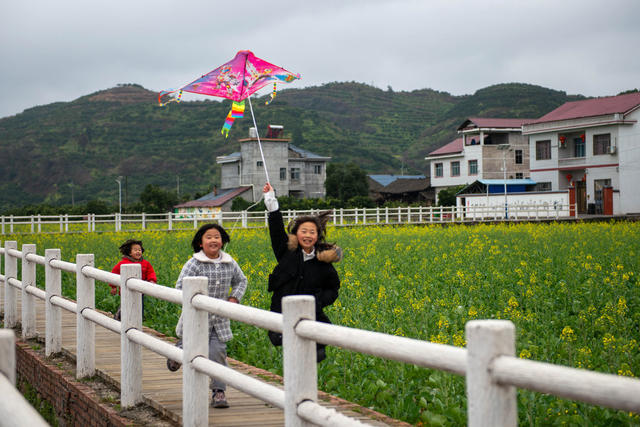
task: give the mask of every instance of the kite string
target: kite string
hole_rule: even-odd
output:
[[[266,177],[266,181],[270,183],[265,160],[262,147],[260,139],[257,125],[255,120],[255,116],[252,107],[251,98],[249,95],[247,98],[248,100],[254,126],[256,130],[256,134],[260,151],[261,156],[264,169]]]

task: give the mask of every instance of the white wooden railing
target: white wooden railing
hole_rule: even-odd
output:
[[[317,404],[317,375],[315,343],[319,342],[379,357],[466,376],[468,426],[517,426],[516,387],[622,410],[640,412],[640,380],[515,358],[515,328],[512,322],[503,320],[474,320],[466,324],[467,349],[324,323],[315,322],[315,302],[312,296],[291,296],[283,299],[283,315],[207,297],[207,278],[185,278],[183,291],[140,280],[140,268],[138,264],[123,265],[120,276],[93,268],[93,254],[77,255],[75,264],[60,260],[60,249],[45,249],[45,257],[37,255],[35,245],[25,244],[19,252],[15,241],[6,241],[0,252],[5,258],[5,271],[0,280],[4,285],[4,321],[6,329],[17,326],[17,289],[22,293],[22,336],[26,339],[35,335],[35,298],[44,299],[46,304],[45,351],[47,355],[61,351],[61,308],[77,314],[77,357],[76,376],[81,379],[95,373],[95,355],[94,328],[96,324],[121,334],[121,405],[126,408],[142,401],[142,347],[183,364],[183,423],[189,426],[207,424],[208,400],[207,377],[215,377],[235,388],[284,410],[286,426],[304,426],[314,424],[324,426],[362,425],[357,421]],[[284,390],[240,373],[207,359],[208,312],[283,334]],[[182,305],[184,319],[183,350],[141,331],[141,293]],[[121,289],[122,320],[119,322],[95,310],[94,279],[119,285]],[[76,273],[77,303],[61,297],[60,271]],[[45,291],[36,288],[35,264],[45,265]],[[17,278],[17,259],[22,259],[22,281]]]
[[[13,330],[4,329],[0,331],[0,397],[0,424],[3,426],[32,426],[36,427],[49,425],[15,387],[16,379],[15,334]]]
[[[196,229],[201,223],[213,220],[234,228],[267,227],[267,212],[241,211],[237,212],[219,212],[212,214],[188,214],[174,213],[152,214],[118,214],[98,215],[94,214],[80,215],[58,215],[0,216],[0,234],[55,232],[63,233],[68,232],[133,231],[151,229],[161,230]],[[417,207],[333,209],[330,221],[335,226],[370,225],[379,224],[410,224],[491,221],[516,220],[543,220],[575,217],[576,207],[565,204],[545,205],[509,205],[506,211],[504,206],[434,207],[421,206]],[[296,211],[290,210],[282,212],[287,220],[303,214],[316,214],[322,210],[312,210]]]

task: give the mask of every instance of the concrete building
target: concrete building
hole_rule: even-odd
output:
[[[538,183],[539,189],[556,191],[574,188],[579,213],[594,213],[617,214],[640,213],[640,192],[637,187],[640,179],[640,92],[616,96],[591,99],[566,103],[538,119],[523,124],[523,134],[528,138],[530,150],[532,154],[530,164],[531,178]]]
[[[291,142],[290,138],[283,138],[283,126],[270,125],[265,138],[260,139],[270,181],[279,196],[286,195],[302,198],[325,198],[326,165],[331,157],[321,156],[295,146]],[[240,139],[240,151],[224,156],[219,156],[216,160],[221,166],[221,190],[225,190],[247,186],[252,187],[252,195],[253,201],[260,199],[266,178],[255,129],[251,128],[249,138]]]
[[[528,139],[522,135],[521,125],[532,119],[476,118],[469,118],[460,125],[457,130],[461,137],[442,147],[432,152],[425,158],[429,163],[431,184],[437,193],[443,189],[463,185],[467,185],[479,179],[504,179],[503,163],[506,164],[506,179],[522,179],[529,178],[529,146]],[[500,150],[508,146],[507,150]]]

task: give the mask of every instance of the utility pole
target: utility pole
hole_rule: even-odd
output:
[[[122,192],[121,190],[122,176],[120,176],[115,180],[118,184],[119,192],[119,212],[121,215],[122,211]]]
[[[504,194],[505,221],[508,218],[508,209],[507,192],[506,175],[507,177],[506,170],[506,156],[507,152],[511,150],[510,144],[497,144],[497,149],[503,152],[503,168],[502,166],[503,172]]]

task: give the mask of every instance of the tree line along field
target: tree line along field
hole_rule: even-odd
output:
[[[523,358],[632,377],[640,376],[640,349],[638,344],[640,327],[640,222],[604,222],[592,223],[499,224],[466,226],[377,226],[329,229],[328,240],[337,242],[344,250],[344,259],[336,266],[342,282],[339,299],[326,311],[335,324],[465,347],[464,324],[472,319],[508,319],[516,324],[516,355]],[[461,425],[467,423],[464,377],[384,360],[331,347],[328,351],[328,359],[319,365],[319,389],[414,424]],[[109,271],[120,258],[117,246],[132,236],[144,240],[145,257],[153,264],[161,284],[173,287],[183,264],[191,255],[190,244],[194,230],[167,232],[15,235],[4,239],[36,244],[39,255],[47,248],[61,248],[63,259],[74,263],[76,253],[94,253],[96,267]],[[519,422],[524,425],[634,425],[640,423],[640,415],[615,411],[519,389],[518,394]],[[242,303],[268,310],[270,295],[266,292],[267,278],[275,264],[266,229],[230,230],[231,242],[226,249],[239,263],[250,283]],[[229,344],[229,356],[282,375],[282,350],[272,347],[264,330],[233,322],[234,339]],[[147,297],[145,304],[146,325],[173,336],[180,309],[172,304]],[[98,308],[114,312],[119,298],[109,294],[108,286],[97,282],[96,301]],[[75,298],[74,277],[63,272],[63,293]],[[45,275],[39,266],[38,278]]]

